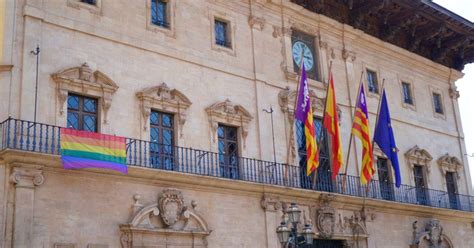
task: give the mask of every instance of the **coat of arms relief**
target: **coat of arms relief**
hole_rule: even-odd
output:
[[[190,202],[190,206],[186,206],[184,198],[181,192],[176,189],[164,189],[160,194],[156,202],[145,206],[140,203],[141,195],[134,195],[134,203],[132,206],[132,214],[128,223],[120,225],[121,235],[121,242],[122,248],[143,247],[153,247],[157,245],[165,245],[171,247],[177,246],[184,247],[207,247],[207,242],[206,237],[210,235],[211,231],[203,218],[196,212],[197,204],[194,200]]]

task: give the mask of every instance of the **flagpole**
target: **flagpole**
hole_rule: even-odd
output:
[[[346,155],[346,157],[345,170],[342,184],[342,188],[343,192],[345,192],[346,186],[347,176],[349,157],[350,155],[353,138],[352,127],[351,128],[350,137],[348,151]],[[362,70],[361,73],[360,81],[358,89],[358,92],[356,96],[357,98],[356,104],[354,109],[353,116],[355,116],[355,111],[356,111],[359,99],[359,97],[362,85],[363,85],[363,80],[364,70]]]
[[[323,110],[323,123],[325,118],[326,112],[328,92],[330,87],[330,81],[332,77],[332,61],[331,59],[329,66],[329,71],[327,87],[326,92],[326,99]],[[315,189],[316,185],[316,181],[318,173],[318,169],[316,169],[314,173],[313,182],[313,189]],[[319,149],[320,146],[322,141],[322,138],[318,143],[316,138],[316,142]],[[330,158],[329,161],[331,161]],[[337,111],[336,109],[335,111]],[[332,175],[331,176],[332,178]]]
[[[378,121],[381,104],[383,96],[384,91],[385,77],[382,82],[382,85],[380,93],[380,98],[378,104],[377,112],[376,115],[376,119],[374,128],[374,132],[378,124]],[[370,189],[369,185],[372,180],[369,182],[367,182],[366,187],[366,195],[368,195],[370,191]],[[373,156],[374,148],[374,138],[373,136],[372,143],[372,154]],[[375,170],[375,166],[374,164],[374,168]],[[374,158],[373,159],[374,161]]]
[[[294,128],[296,121],[295,115],[297,106],[297,102],[299,94],[299,88],[300,84],[302,67],[302,63],[304,63],[304,49],[301,53],[301,59],[298,72],[297,73],[297,86],[296,91],[294,104],[293,108],[293,112],[288,114],[293,114],[293,123],[290,123],[290,138],[288,142],[287,159],[289,165],[290,161],[291,149],[295,149],[294,145],[293,147],[292,145],[292,141],[295,137],[294,136]],[[288,169],[285,170],[285,174],[287,177],[287,171]],[[293,165],[294,160],[291,162]]]

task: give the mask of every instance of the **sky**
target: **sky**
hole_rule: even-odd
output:
[[[474,187],[474,156],[474,132],[474,115],[472,109],[474,106],[474,63],[466,65],[463,71],[464,77],[456,82],[457,87],[460,92],[460,98],[458,99],[460,107],[461,117],[464,134],[467,153],[471,155],[470,158],[467,154],[469,160],[471,176],[471,180]],[[434,2],[469,20],[474,23],[474,0],[434,0]]]

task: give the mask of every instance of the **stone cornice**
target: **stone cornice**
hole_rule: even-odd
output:
[[[291,202],[296,200],[299,204],[306,205],[312,205],[319,200],[322,194],[328,194],[328,192],[324,192],[248,182],[189,174],[167,171],[136,167],[129,167],[129,175],[123,175],[115,171],[111,171],[92,169],[74,170],[74,171],[62,169],[59,155],[55,155],[41,154],[29,152],[6,150],[0,153],[0,156],[6,164],[23,163],[31,163],[44,165],[42,170],[47,173],[60,173],[65,176],[84,177],[105,177],[125,182],[136,183],[141,183],[145,185],[154,185],[161,184],[168,187],[172,185],[181,189],[187,189],[237,194],[242,195],[255,197],[259,199],[264,195],[268,197],[277,197],[284,202]],[[389,213],[409,215],[424,217],[435,217],[440,219],[470,223],[474,221],[474,213],[440,208],[407,204],[389,201],[377,200],[366,198],[365,202],[365,206],[375,211]],[[342,206],[348,210],[359,210],[364,203],[364,198],[336,194],[332,194],[338,196],[334,199],[334,203]]]

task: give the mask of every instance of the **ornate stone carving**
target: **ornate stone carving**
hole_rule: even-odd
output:
[[[273,197],[265,195],[263,195],[261,201],[261,206],[264,210],[268,211],[272,211],[273,212],[282,209],[282,205],[280,199],[277,197]]]
[[[59,111],[61,115],[64,114],[65,103],[69,92],[83,94],[93,96],[100,99],[103,116],[103,122],[107,124],[107,114],[111,104],[113,95],[119,87],[116,83],[103,73],[97,70],[93,72],[87,63],[84,63],[80,66],[63,70],[57,73],[52,74],[51,76],[53,80],[57,85],[59,104]]]
[[[443,175],[446,175],[446,172],[452,172],[456,174],[459,179],[460,177],[460,176],[458,172],[463,168],[462,163],[457,157],[451,156],[447,153],[441,157],[437,160],[438,165],[439,165]]]
[[[274,38],[278,38],[282,36],[283,32],[281,27],[279,26],[272,25],[274,26],[272,26],[273,30],[272,35]]]
[[[460,97],[460,93],[457,89],[456,85],[452,84],[449,89],[449,95],[451,98],[458,99]]]
[[[19,187],[34,188],[35,186],[39,186],[43,184],[44,182],[44,177],[42,173],[42,170],[34,168],[20,167],[14,167],[13,170],[12,174],[10,176],[10,181],[15,184],[16,184],[17,189]]]
[[[430,162],[432,161],[433,157],[424,149],[419,148],[416,144],[415,146],[406,152],[405,155],[406,158],[411,170],[413,170],[414,166],[414,165],[418,165],[425,166],[428,173],[430,173]]]
[[[342,52],[342,57],[346,62],[349,58],[349,62],[354,62],[356,59],[356,53],[348,50],[347,49],[343,49]]]
[[[178,220],[180,216],[183,212],[184,206],[184,201],[183,197],[181,193],[175,189],[165,189],[162,193],[161,197],[159,199],[158,204],[160,211],[160,215],[164,223],[168,226],[174,225]]]
[[[228,99],[224,100],[226,101],[216,103],[206,108],[213,137],[214,142],[217,142],[217,133],[218,123],[223,123],[234,126],[237,126],[241,128],[240,133],[242,137],[244,146],[245,148],[246,139],[248,132],[248,125],[253,118],[251,114],[241,105],[235,104]]]
[[[183,134],[182,129],[186,121],[186,116],[185,111],[189,108],[192,103],[184,94],[179,91],[175,89],[172,89],[165,83],[160,84],[162,85],[146,88],[141,91],[136,93],[136,95],[140,103],[140,106],[142,111],[142,115],[144,119],[144,130],[147,130],[149,123],[149,118],[151,113],[151,109],[156,109],[164,111],[173,113],[177,115],[180,136],[181,138]]]
[[[153,246],[156,240],[166,240],[165,243],[169,240],[179,240],[180,244],[187,247],[207,247],[206,237],[212,233],[205,221],[196,211],[197,205],[195,201],[191,201],[191,207],[185,206],[183,194],[176,189],[164,189],[160,195],[157,202],[143,207],[138,211],[132,215],[128,223],[120,225],[121,234],[120,241],[123,248],[131,248],[137,246],[144,247]],[[131,207],[136,208],[136,197],[134,196],[135,203]]]
[[[262,31],[264,27],[265,23],[265,19],[261,17],[251,16],[249,16],[248,21],[249,25],[251,28],[255,28],[257,30]]]
[[[289,87],[284,88],[286,89],[280,91],[278,95],[278,99],[280,107],[282,112],[287,113],[287,116],[291,124],[292,122],[293,124],[294,113],[294,109],[296,94],[297,94],[296,90],[292,90],[291,91]],[[313,112],[317,115],[322,116],[324,107],[324,99],[317,96],[314,90],[310,89],[310,95]]]
[[[327,239],[331,238],[334,234],[335,229],[336,219],[335,215],[336,211],[331,205],[330,203],[335,196],[323,194],[325,195],[321,195],[320,201],[321,206],[317,211],[316,225],[319,231],[319,237],[324,238],[322,239]]]
[[[452,248],[453,246],[451,241],[443,232],[443,228],[441,225],[439,220],[435,219],[430,219],[425,225],[424,231],[418,231],[418,221],[413,222],[413,240],[410,248]]]

